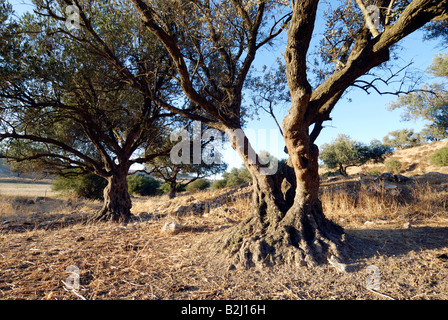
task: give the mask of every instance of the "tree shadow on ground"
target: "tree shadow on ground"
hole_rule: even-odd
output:
[[[383,255],[388,257],[405,255],[412,251],[440,249],[444,248],[448,248],[448,227],[417,226],[406,229],[346,229],[349,259],[353,262],[370,258],[377,255]]]
[[[53,214],[50,216],[45,216],[42,218],[37,215],[33,215],[29,217],[13,217],[5,222],[0,226],[0,231],[5,232],[22,233],[27,231],[38,230],[54,230],[73,226],[73,225],[86,223],[91,214],[78,214],[74,215],[60,214]]]

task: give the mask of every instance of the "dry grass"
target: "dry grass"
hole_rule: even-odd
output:
[[[29,206],[27,214],[0,217],[3,228],[0,228],[0,299],[246,299],[385,299],[385,297],[367,289],[366,282],[369,276],[366,272],[366,266],[375,265],[380,271],[380,292],[396,299],[448,299],[448,220],[446,204],[447,192],[434,192],[439,184],[409,186],[404,195],[391,195],[379,186],[364,186],[352,179],[322,187],[322,199],[327,215],[338,222],[342,218],[352,256],[349,273],[340,273],[330,265],[311,268],[287,266],[280,266],[258,270],[228,270],[228,261],[212,253],[214,240],[227,232],[223,225],[231,227],[246,217],[250,209],[250,199],[238,199],[200,216],[173,217],[169,214],[178,206],[193,201],[211,201],[226,190],[185,195],[171,201],[164,197],[133,198],[133,212],[165,213],[162,218],[131,223],[125,226],[111,223],[85,225],[75,218],[93,212],[98,203],[74,202],[70,205],[68,199],[47,199],[49,212],[37,213]],[[73,264],[80,269],[80,289],[75,293],[64,289],[64,283],[71,274],[65,271]],[[168,235],[161,232],[162,225],[173,220],[184,226],[180,234]],[[48,219],[64,220],[65,223],[47,225],[41,229],[39,222]],[[406,230],[402,227],[404,221],[412,221],[412,227]],[[9,201],[4,196],[0,201],[0,206]],[[224,218],[231,218],[235,222],[230,222]]]
[[[448,146],[448,139],[443,141],[437,141],[418,147],[395,151],[393,154],[386,158],[383,164],[367,164],[360,167],[354,167],[348,168],[347,172],[352,175],[360,172],[367,173],[376,170],[382,172],[386,172],[384,163],[385,163],[392,158],[397,159],[402,164],[401,173],[408,176],[427,173],[430,172],[438,172],[448,174],[448,166],[442,167],[437,167],[431,164],[430,158],[434,152],[444,147]]]
[[[59,193],[51,190],[51,180],[41,180],[37,181],[32,179],[20,178],[4,178],[0,178],[0,195],[18,196],[31,197],[38,197],[57,196]]]
[[[43,197],[37,202],[35,197],[23,196],[0,195],[0,217],[12,217],[15,219],[22,218],[26,218],[31,215],[39,216],[57,214],[91,213],[97,210],[101,207],[101,201],[83,200],[58,197],[60,198]]]
[[[379,183],[354,183],[348,189],[342,181],[342,186],[324,187],[321,196],[321,200],[327,217],[334,220],[339,223],[349,221],[357,223],[381,219],[384,221],[413,221],[427,219],[433,219],[437,217],[446,217],[448,210],[448,189],[441,190],[439,185],[433,186],[428,183],[421,183],[417,182],[411,186],[400,186],[388,184],[383,182]]]

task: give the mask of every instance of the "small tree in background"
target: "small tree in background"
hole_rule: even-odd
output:
[[[403,149],[410,148],[418,146],[422,144],[424,140],[420,134],[415,133],[413,129],[403,129],[401,130],[396,130],[388,133],[383,139],[383,144],[390,147],[397,149]]]
[[[190,141],[190,148],[188,157],[189,161],[176,163],[171,159],[171,155],[164,155],[156,157],[145,165],[146,171],[156,177],[162,179],[165,183],[163,187],[164,192],[169,187],[169,199],[175,198],[178,191],[184,190],[189,184],[193,183],[197,180],[224,172],[227,168],[227,164],[222,162],[222,156],[219,152],[218,148],[208,148],[209,144],[213,144],[217,147],[222,141],[215,141],[212,138],[204,140],[201,135],[196,142]],[[201,127],[197,127],[190,121],[185,121],[188,123],[183,127],[190,135],[190,137],[195,137],[198,131],[203,132],[203,130],[210,129],[205,125],[201,124]],[[194,159],[195,148],[194,143],[200,143],[200,159]],[[165,142],[172,147],[176,147],[177,141]],[[214,161],[203,161],[209,157],[213,157]],[[168,136],[163,138],[168,141]]]
[[[448,78],[448,54],[440,54],[435,57],[431,65],[428,69],[427,73],[439,79],[444,79],[431,84],[425,84],[420,91],[400,96],[397,101],[389,106],[390,110],[400,109],[404,110],[402,117],[405,121],[420,119],[428,122],[423,133],[427,140],[441,140],[448,137],[448,97],[446,81]],[[442,36],[446,37],[447,23],[446,21],[443,23],[434,24],[435,28],[432,29],[432,35],[437,36]]]
[[[230,172],[226,172],[222,174],[222,178],[221,180],[217,180],[213,183],[212,188],[215,189],[219,189],[227,187],[231,187],[237,185],[249,182],[253,181],[252,180],[252,178],[247,168],[243,167],[241,168],[233,168]]]
[[[385,167],[388,172],[392,172],[393,174],[397,174],[401,171],[402,167],[402,165],[400,161],[396,159],[390,159],[385,163]]]
[[[391,152],[392,148],[382,144],[377,140],[372,141],[370,145],[366,145],[351,139],[346,135],[340,134],[331,144],[324,144],[321,148],[320,158],[329,169],[337,169],[342,175],[347,176],[347,167],[360,166],[370,161],[375,163],[383,161],[385,156]]]
[[[110,12],[132,10],[131,6],[124,2],[110,2],[107,8],[97,3],[85,6],[90,21],[78,30],[67,30],[63,14],[68,4],[60,2],[35,1],[34,14],[29,13],[5,25],[5,17],[11,16],[10,10],[5,10],[4,1],[0,0],[0,126],[1,157],[18,164],[28,162],[45,168],[58,175],[65,170],[84,174],[91,173],[102,177],[108,182],[103,194],[103,207],[92,217],[90,221],[128,221],[131,217],[132,204],[128,190],[127,177],[132,164],[143,164],[157,156],[168,153],[161,141],[161,136],[169,132],[167,119],[171,114],[160,107],[153,99],[168,100],[175,99],[175,81],[152,62],[166,60],[167,52],[154,41],[150,42],[149,32],[137,31],[141,22],[133,15],[111,15]],[[119,54],[114,61],[108,59],[98,48]],[[132,70],[128,74],[116,72],[115,68],[123,68],[132,64]],[[145,36],[145,47],[135,45],[142,42],[140,36]],[[129,81],[128,77],[138,76],[137,80]]]
[[[194,192],[201,191],[205,190],[210,187],[210,182],[205,179],[197,179],[186,187],[186,189],[187,191],[192,193]]]
[[[64,171],[65,174],[56,176],[56,180],[52,185],[52,190],[57,191],[63,191],[73,193],[73,195],[77,197],[81,197],[94,200],[104,200],[104,189],[107,185],[107,180],[103,178],[92,173],[82,175],[78,170],[72,170],[70,171]]]
[[[445,148],[440,149],[437,151],[432,155],[430,160],[433,165],[438,166],[448,166],[448,147],[443,147]]]
[[[157,194],[161,183],[157,180],[151,177],[138,174],[134,174],[127,177],[128,187],[129,193],[138,195],[143,196],[149,196]]]

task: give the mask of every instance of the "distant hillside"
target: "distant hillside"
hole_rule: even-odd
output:
[[[360,167],[352,167],[347,170],[348,174],[355,174],[360,172],[365,173],[375,171],[385,172],[386,170],[384,164],[390,159],[397,159],[402,164],[402,170],[401,174],[409,176],[431,172],[438,172],[448,174],[448,167],[439,167],[433,166],[430,162],[430,158],[433,153],[439,149],[448,146],[448,139],[443,141],[438,141],[427,144],[423,146],[400,150],[395,151],[392,155],[386,158],[383,164],[367,164]]]

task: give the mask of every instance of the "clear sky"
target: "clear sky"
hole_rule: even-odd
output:
[[[421,121],[409,121],[405,122],[401,120],[401,110],[388,111],[387,106],[398,98],[394,95],[380,95],[373,91],[369,94],[359,88],[352,88],[337,104],[331,114],[332,120],[324,123],[325,127],[316,141],[318,146],[332,141],[339,134],[347,134],[353,139],[366,143],[374,139],[380,140],[391,131],[405,128],[412,129],[417,132],[424,128],[425,123]],[[439,41],[423,41],[423,31],[418,31],[398,43],[401,47],[395,70],[399,70],[412,61],[412,65],[407,70],[423,77],[422,81],[431,81],[431,77],[424,73],[437,53],[447,52],[447,48],[442,48]],[[247,128],[263,128],[269,131],[277,128],[275,123],[270,116],[265,116],[261,119],[251,121],[247,124]],[[265,64],[269,66],[273,64],[276,56],[281,56],[282,52],[263,52],[258,57],[256,63],[260,65]],[[226,147],[225,160],[229,165],[229,169],[242,166],[242,162],[231,148]],[[267,150],[280,159],[288,156],[283,152],[284,144],[279,135],[278,150]],[[279,123],[287,113],[288,105],[277,109]],[[387,89],[392,92],[395,86],[391,85]],[[258,146],[253,147],[259,152]]]
[[[367,143],[374,139],[381,140],[389,131],[405,128],[412,128],[418,132],[423,128],[424,123],[420,121],[405,122],[401,121],[401,110],[388,111],[387,106],[396,100],[396,96],[390,95],[380,95],[374,92],[368,95],[363,90],[354,88],[337,103],[331,115],[332,121],[324,122],[325,127],[315,143],[319,146],[332,141],[339,134],[347,134],[353,139]],[[397,63],[397,70],[411,62],[413,62],[409,70],[423,75],[437,53],[446,52],[448,48],[442,48],[437,41],[423,41],[423,32],[418,31],[400,42],[401,49]],[[255,67],[259,68],[263,65],[270,66],[274,64],[277,57],[282,57],[283,49],[280,45],[271,50],[263,49],[257,55]],[[269,138],[270,130],[279,131],[271,117],[260,112],[260,118],[248,122],[246,128],[256,133],[258,129],[265,129]],[[255,150],[266,149],[272,154],[280,159],[288,156],[283,152],[284,144],[282,138],[278,133],[278,141],[276,149],[270,148],[269,141],[267,147],[259,146],[256,139],[252,141]],[[224,154],[224,161],[229,164],[229,169],[242,166],[242,162],[236,153],[227,144]],[[9,0],[18,15],[33,8],[29,0]],[[277,117],[280,123],[289,109],[286,104],[276,110]],[[319,30],[323,25],[322,20],[317,21],[316,38],[320,36]],[[426,80],[430,81],[430,77],[426,74]],[[393,87],[389,87],[390,91],[393,91]]]

